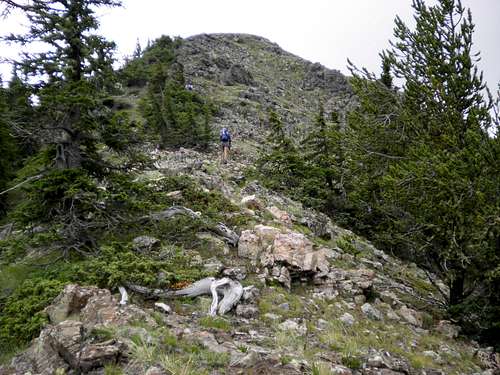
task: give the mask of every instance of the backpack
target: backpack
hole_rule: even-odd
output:
[[[226,128],[222,129],[220,135],[220,139],[222,142],[226,142],[230,140],[230,135]]]

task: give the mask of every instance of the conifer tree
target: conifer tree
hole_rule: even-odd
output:
[[[338,114],[332,111],[331,118],[332,122],[327,122],[325,119],[323,106],[321,106],[314,125],[311,131],[304,141],[306,152],[306,159],[308,163],[322,178],[331,192],[334,188],[336,176],[335,170],[342,156],[342,152],[340,142],[340,125],[338,119]]]
[[[357,188],[355,199],[376,202],[385,219],[382,224],[377,222],[379,232],[385,226],[385,234],[393,240],[398,237],[420,260],[441,273],[450,286],[449,302],[451,306],[460,306],[472,292],[491,264],[488,260],[497,257],[490,246],[485,245],[487,235],[498,223],[493,220],[495,195],[492,166],[499,163],[493,156],[487,130],[491,123],[489,112],[490,104],[483,97],[484,82],[477,69],[472,51],[472,37],[474,28],[470,12],[465,10],[459,0],[440,0],[435,6],[428,6],[421,0],[414,0],[416,27],[412,31],[397,17],[392,48],[381,55],[390,63],[390,71],[404,81],[403,93],[395,93],[369,75],[355,77],[353,83],[355,90],[361,97],[361,110],[351,113],[352,144],[358,147],[357,157],[353,158],[366,174]],[[369,194],[376,198],[370,200]]]
[[[17,66],[24,76],[40,80],[33,88],[40,99],[41,113],[45,114],[40,125],[46,132],[44,142],[56,142],[56,152],[55,165],[57,169],[77,168],[84,166],[91,168],[98,158],[95,152],[95,141],[90,133],[98,128],[99,91],[104,85],[112,71],[111,67],[114,44],[93,33],[99,26],[94,10],[103,6],[120,6],[119,0],[42,0],[22,1],[0,0],[0,5],[4,6],[4,11],[14,8],[22,11],[30,22],[28,33],[17,35],[12,34],[7,36],[3,40],[24,45],[40,41],[47,48],[41,53],[25,53],[22,60],[17,62]]]
[[[382,71],[381,75],[380,80],[388,89],[392,89],[393,87],[393,79],[391,73],[391,64],[389,58],[384,54],[382,54]]]
[[[4,89],[0,78],[0,156],[0,192],[3,192],[6,188],[9,181],[12,177],[12,175],[16,158],[16,146],[14,138],[11,135],[11,129],[9,125],[9,113],[7,103],[6,89]],[[0,197],[0,217],[2,217],[6,210],[6,197],[3,193]]]
[[[292,140],[286,133],[282,122],[276,112],[270,111],[268,120],[270,131],[271,150],[262,154],[258,163],[260,171],[267,177],[269,185],[273,188],[281,190],[288,190],[293,194],[297,194],[297,190],[301,186],[304,175],[304,166],[303,159],[299,154],[297,149]]]

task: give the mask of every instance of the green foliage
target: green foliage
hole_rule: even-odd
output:
[[[33,222],[47,222],[63,212],[68,211],[70,208],[79,211],[85,211],[89,209],[89,204],[94,201],[97,193],[97,188],[94,182],[88,177],[84,171],[77,169],[66,169],[68,170],[54,171],[49,173],[42,178],[33,182],[26,187],[27,196],[23,202],[17,207],[13,216],[20,224],[27,224]],[[82,199],[89,195],[93,196],[89,199]]]
[[[156,40],[142,53],[138,52],[133,60],[127,62],[121,72],[122,79],[127,86],[143,86],[147,85],[146,96],[142,98],[140,105],[141,112],[146,121],[146,127],[160,134],[160,145],[164,148],[193,147],[204,149],[208,147],[212,137],[211,118],[214,111],[213,106],[200,95],[194,91],[186,89],[183,70],[183,66],[176,61],[176,50],[182,42],[178,39],[173,40],[166,36],[162,36]]]
[[[84,168],[93,172],[101,160],[96,152],[96,138],[93,133],[98,129],[98,125],[107,114],[100,100],[104,91],[113,85],[112,54],[115,45],[92,33],[99,27],[95,9],[104,6],[119,6],[121,2],[113,0],[89,0],[74,2],[66,2],[35,0],[26,6],[10,2],[7,7],[16,8],[24,13],[30,22],[30,27],[25,35],[10,34],[2,39],[24,45],[44,40],[51,49],[35,53],[26,53],[22,62],[15,67],[22,68],[26,84],[36,91],[41,103],[37,106],[36,115],[29,120],[37,125],[40,130],[37,135],[42,144],[56,144],[55,169]],[[36,86],[30,83],[36,81]]]
[[[204,316],[206,317],[201,318],[199,322],[200,326],[207,328],[211,328],[220,330],[225,331],[230,331],[231,327],[230,323],[226,320],[220,317]]]
[[[301,180],[304,176],[304,165],[303,160],[292,140],[286,133],[284,126],[278,115],[273,110],[269,114],[270,139],[271,143],[269,152],[264,152],[261,156],[257,163],[259,171],[263,175],[266,185],[276,190],[282,191],[286,191],[292,195],[297,195],[300,190]]]
[[[346,355],[341,358],[341,360],[342,364],[347,367],[351,369],[356,370],[360,369],[362,367],[362,363],[361,359],[355,356],[350,355]]]
[[[62,272],[60,269],[55,271],[55,275],[64,275],[71,281],[91,285],[97,285],[101,287],[113,288],[126,282],[130,282],[153,287],[168,287],[177,282],[184,281],[194,281],[209,275],[199,266],[193,266],[189,257],[184,254],[180,248],[167,260],[160,259],[159,254],[155,257],[138,254],[122,244],[102,246],[98,255],[82,262],[75,263]],[[158,272],[163,272],[165,278],[158,280]]]
[[[479,313],[485,320],[481,324],[484,328],[492,317],[484,313],[499,300],[487,291],[490,280],[484,280],[498,260],[498,234],[500,229],[498,219],[498,172],[499,156],[495,140],[490,138],[487,131],[493,125],[489,112],[491,105],[483,96],[484,84],[471,51],[474,26],[470,15],[457,0],[440,0],[436,5],[428,6],[422,0],[414,0],[413,5],[415,12],[416,28],[412,31],[397,17],[392,49],[381,54],[383,61],[383,76],[378,80],[370,73],[352,68],[352,85],[359,98],[360,106],[350,113],[347,133],[349,148],[348,198],[354,208],[350,215],[351,224],[379,245],[401,256],[408,257],[441,274],[450,286],[449,303],[456,318],[466,323],[468,314]],[[392,88],[391,74],[404,80],[403,93]],[[477,317],[474,322],[476,333],[479,329]]]
[[[42,310],[59,294],[65,284],[56,280],[48,280],[44,278],[38,278],[24,281],[16,290],[13,294],[1,301],[0,306],[0,347],[7,348],[11,343],[23,344],[27,343],[38,334],[40,330],[47,321],[46,317]]]

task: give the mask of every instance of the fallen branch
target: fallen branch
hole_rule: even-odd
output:
[[[43,177],[44,175],[45,174],[41,174],[33,176],[32,176],[20,183],[19,183],[12,187],[8,189],[1,192],[0,191],[0,195],[2,195],[10,191],[14,190],[23,185],[34,180],[37,180]]]
[[[211,288],[212,283],[217,280],[213,277],[208,277],[203,279],[202,279],[195,282],[189,286],[185,288],[171,292],[169,296],[177,296],[194,297],[205,294],[210,294]]]
[[[177,215],[186,215],[192,218],[196,219],[201,217],[201,214],[194,211],[188,208],[181,206],[172,206],[166,210],[141,217],[141,220],[152,220],[159,221],[169,219]]]
[[[210,288],[213,298],[209,314],[214,317],[218,311],[221,316],[231,310],[239,301],[243,294],[243,288],[241,284],[228,278],[222,278],[224,279],[217,280],[213,282]],[[224,296],[219,305],[218,302],[218,289],[222,292],[223,296]]]
[[[120,305],[126,305],[128,301],[128,294],[125,288],[121,286],[119,287],[118,288],[121,295]]]
[[[146,299],[150,299],[169,298],[171,295],[171,290],[153,289],[142,286],[130,283],[125,283],[125,286],[134,292],[143,295]]]
[[[213,227],[208,229],[214,233],[224,238],[225,241],[229,244],[233,246],[237,246],[239,240],[239,236],[233,231],[226,226],[226,225],[222,223],[218,223],[217,225]]]
[[[243,295],[244,290],[241,284],[237,281],[227,278],[223,278],[218,280],[213,277],[208,277],[197,281],[185,288],[174,291],[170,290],[154,289],[149,288],[129,283],[125,284],[129,289],[144,296],[149,299],[169,298],[178,296],[193,297],[212,294],[212,302],[209,313],[211,316],[215,316],[218,312],[221,316],[229,311],[239,302]],[[219,295],[220,294],[224,297],[219,301]],[[123,301],[123,293],[122,298]]]
[[[201,213],[197,212],[185,207],[181,206],[173,206],[165,210],[158,212],[143,216],[138,220],[145,221],[149,220],[158,221],[167,220],[175,216],[180,215],[184,215],[190,217],[194,219],[201,219]],[[215,225],[205,222],[208,230],[223,238],[225,242],[235,247],[238,243],[239,237],[237,233],[230,229],[223,223],[219,223]]]

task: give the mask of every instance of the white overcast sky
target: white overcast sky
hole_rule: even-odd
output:
[[[399,15],[407,24],[412,25],[411,0],[245,0],[180,0],[176,1],[158,0],[123,0],[124,8],[105,9],[100,11],[101,33],[118,44],[118,56],[131,54],[138,38],[143,46],[150,39],[165,35],[186,37],[202,33],[248,33],[266,37],[288,51],[304,58],[347,73],[346,62],[348,58],[358,66],[363,66],[378,73],[380,64],[378,53],[389,46],[388,41],[392,36],[395,15]],[[495,91],[500,80],[500,0],[463,0],[464,5],[471,8],[475,28],[474,41],[476,50],[481,52],[480,67],[490,88]],[[13,15],[8,19],[0,21],[0,35],[19,29],[20,17]],[[13,46],[2,46],[1,56],[12,55],[17,48]],[[1,67],[0,72],[5,78],[8,74],[8,69]],[[434,0],[427,0],[430,5]]]

